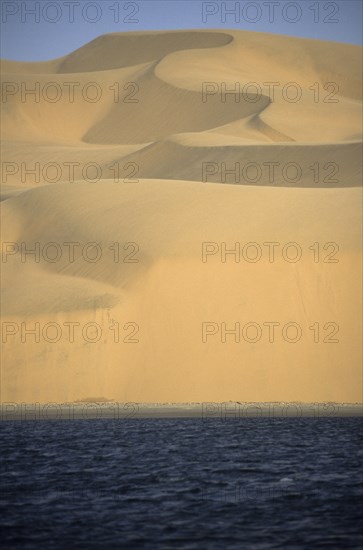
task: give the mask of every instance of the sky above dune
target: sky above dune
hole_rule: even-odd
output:
[[[1,57],[14,60],[26,61],[45,60],[65,55],[102,34],[116,32],[151,30],[221,28],[230,28],[357,44],[362,43],[362,4],[361,0],[319,1],[308,0],[292,1],[287,0],[229,1],[224,2],[191,0],[140,0],[134,1],[100,0],[96,1],[80,0],[33,1],[1,0]]]

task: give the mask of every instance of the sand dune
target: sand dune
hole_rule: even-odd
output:
[[[159,402],[224,401],[361,401],[361,188],[361,47],[239,31],[187,31],[113,34],[102,36],[63,58],[41,63],[2,62],[2,272],[3,288],[2,401],[74,401],[94,395],[121,401]],[[298,102],[287,101],[287,85],[292,83],[302,93]],[[223,90],[241,89],[254,82],[247,94],[223,96]],[[39,102],[25,93],[26,89],[39,92]],[[238,336],[224,332],[237,327],[242,326]],[[301,337],[294,343],[294,330],[301,330]],[[99,100],[93,101],[94,93],[101,90]],[[288,255],[301,251],[296,261]],[[271,323],[276,323],[272,343]],[[25,334],[32,327],[37,335]],[[228,252],[238,250],[238,259]]]

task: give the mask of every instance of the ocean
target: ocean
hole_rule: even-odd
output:
[[[361,418],[286,418],[207,419],[160,419],[9,421],[0,423],[1,441],[1,494],[0,515],[2,547],[27,549],[92,548],[199,549],[309,549],[316,548],[353,549],[363,548],[363,455]]]

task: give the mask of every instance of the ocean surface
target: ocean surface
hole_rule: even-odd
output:
[[[158,419],[52,421],[10,421],[1,423],[1,539],[3,548],[44,549],[71,548],[218,549],[300,549],[327,548],[342,549],[363,547],[363,479],[362,420],[358,418],[248,418],[236,420]]]

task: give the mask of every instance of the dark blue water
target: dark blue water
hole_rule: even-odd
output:
[[[170,420],[112,420],[21,422],[1,423],[1,536],[5,548],[12,547],[49,549],[58,548],[234,549],[329,548],[363,548],[362,499],[363,492],[361,419],[354,418],[315,419],[305,418],[258,419],[236,421]]]

